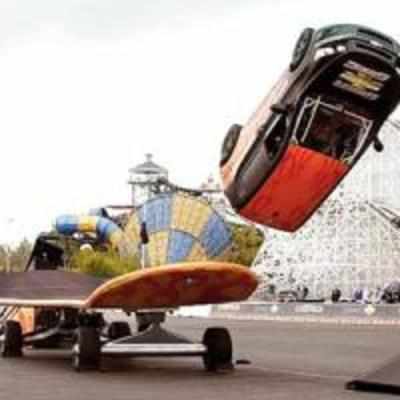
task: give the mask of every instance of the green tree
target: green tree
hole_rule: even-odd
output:
[[[25,237],[18,245],[18,246],[10,251],[10,264],[12,272],[22,271],[24,270],[31,254],[32,250],[32,245]]]
[[[8,253],[6,252],[8,251],[6,246],[4,245],[0,245],[0,271],[4,271],[6,269]]]
[[[0,271],[4,271],[7,269],[7,265],[9,265],[11,271],[23,271],[27,263],[32,251],[32,244],[25,238],[14,248],[8,245],[0,245]]]
[[[80,272],[103,278],[110,278],[127,273],[131,272],[139,268],[139,260],[133,257],[129,259],[121,258],[116,251],[109,249],[105,251],[87,249],[76,251],[70,258],[69,263],[69,267],[74,271]]]
[[[258,252],[260,247],[264,240],[264,236],[262,232],[253,225],[247,225],[231,224],[233,242],[233,246],[229,256],[229,261],[244,265],[249,266],[251,265]]]

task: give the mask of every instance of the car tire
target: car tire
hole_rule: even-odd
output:
[[[218,327],[213,327],[206,330],[203,337],[203,344],[206,348],[206,352],[203,357],[204,366],[207,371],[214,372],[223,369],[233,369],[232,358],[232,341],[229,332],[226,328]]]
[[[107,331],[108,337],[111,340],[117,340],[124,337],[131,336],[132,334],[129,324],[125,321],[113,321],[109,326]]]
[[[300,65],[303,61],[311,44],[312,40],[315,30],[311,28],[304,29],[296,43],[293,53],[291,62],[289,68],[290,72],[294,72]]]
[[[2,357],[20,357],[24,354],[22,353],[23,343],[23,338],[22,329],[20,323],[12,320],[5,321],[4,332],[4,339],[2,343],[1,349],[1,353]]]
[[[223,142],[222,148],[220,165],[221,167],[227,163],[231,156],[239,139],[242,128],[242,125],[237,124],[233,124],[229,129],[227,133]]]
[[[78,348],[73,357],[73,366],[76,371],[87,370],[99,369],[101,356],[101,345],[100,336],[97,329],[93,327],[82,326],[78,328],[77,335],[77,342]]]

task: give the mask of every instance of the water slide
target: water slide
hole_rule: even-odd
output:
[[[83,215],[85,216],[71,215],[63,215],[56,218],[55,225],[56,232],[62,235],[70,236],[76,233],[95,233],[100,240],[110,243],[113,248],[119,251],[121,255],[129,255],[135,253],[136,249],[133,248],[133,243],[129,243],[122,229],[115,223],[111,220],[107,218],[99,216]]]
[[[99,239],[109,243],[123,255],[127,253],[132,254],[145,251],[147,253],[145,265],[149,267],[192,261],[224,260],[232,247],[232,238],[230,228],[223,217],[219,215],[207,201],[202,198],[180,193],[173,193],[158,196],[149,200],[133,211],[130,215],[126,226],[122,229],[104,214],[80,216],[72,215],[62,215],[55,220],[55,230],[62,235],[70,236],[76,233],[95,233]],[[143,226],[145,228],[147,239],[143,247]]]

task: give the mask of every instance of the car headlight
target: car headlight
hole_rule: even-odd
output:
[[[316,60],[320,59],[324,57],[333,55],[337,51],[332,47],[325,47],[317,50],[316,50],[314,58]]]

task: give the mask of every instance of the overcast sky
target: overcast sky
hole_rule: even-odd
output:
[[[383,0],[371,3],[364,0],[338,0],[329,2],[318,0],[90,0],[0,0],[0,133],[2,140],[0,159],[0,174],[2,189],[0,213],[0,243],[14,241],[26,235],[30,238],[47,228],[56,215],[67,212],[83,212],[89,208],[111,203],[128,203],[130,190],[126,184],[129,168],[143,161],[145,152],[154,152],[155,160],[169,169],[173,182],[188,186],[198,186],[211,172],[216,175],[220,148],[225,133],[232,122],[244,122],[287,64],[299,33],[306,26],[319,27],[329,23],[352,22],[368,25],[400,39],[399,11],[395,0]]]

